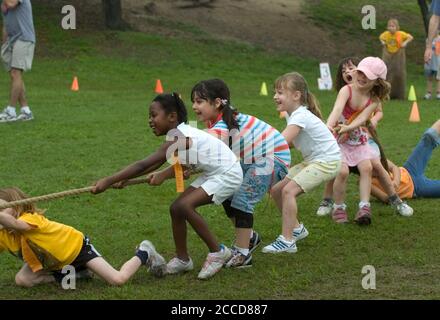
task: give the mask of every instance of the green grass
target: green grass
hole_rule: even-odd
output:
[[[0,183],[2,187],[17,186],[33,196],[89,185],[98,179],[150,154],[164,140],[154,136],[147,124],[147,108],[154,95],[155,80],[161,78],[165,91],[179,91],[190,108],[189,94],[191,87],[199,80],[214,77],[223,78],[231,88],[233,104],[242,111],[259,117],[281,130],[285,121],[278,118],[271,96],[265,97],[258,94],[263,80],[270,87],[276,77],[293,69],[303,74],[320,100],[324,114],[328,116],[335,99],[335,92],[317,92],[318,61],[298,59],[288,55],[273,55],[247,45],[219,41],[203,36],[183,40],[136,33],[91,32],[72,44],[68,33],[57,35],[49,31],[46,35],[65,45],[57,54],[36,57],[33,71],[26,75],[26,86],[36,120],[26,123],[1,124],[0,131],[3,141],[0,151]],[[438,200],[410,200],[416,214],[410,218],[398,217],[390,208],[373,201],[373,224],[366,229],[353,225],[338,226],[328,218],[320,218],[314,215],[323,191],[322,187],[298,200],[300,217],[311,233],[294,255],[267,256],[258,251],[254,254],[254,266],[246,270],[224,270],[207,282],[198,281],[196,277],[207,253],[206,247],[189,227],[188,245],[196,270],[185,275],[155,279],[143,269],[124,287],[114,288],[98,279],[77,283],[77,290],[66,291],[53,284],[27,289],[16,288],[13,277],[22,263],[8,254],[0,255],[0,299],[381,299],[440,299],[440,291],[434,280],[440,276],[437,249],[440,245],[437,231],[440,227]],[[171,180],[160,187],[135,186],[120,190],[112,190],[97,196],[87,194],[39,204],[49,218],[73,226],[90,236],[94,245],[113,266],[119,267],[132,256],[135,246],[144,239],[150,239],[167,259],[173,256],[174,250],[168,208],[175,197],[174,186]],[[440,117],[440,107],[438,101],[419,101],[422,123],[408,123],[411,102],[395,100],[384,105],[385,118],[378,129],[389,158],[398,164],[403,163],[425,129]],[[280,233],[280,216],[267,198],[258,206],[255,216],[255,227],[262,234],[265,245]],[[220,241],[228,245],[233,241],[233,230],[221,207],[208,206],[199,210]],[[377,272],[377,289],[369,291],[361,289],[363,265],[374,265]],[[410,65],[408,82],[415,85],[419,97],[424,89],[423,73],[418,66]],[[347,197],[351,219],[357,204],[356,177],[352,177]],[[429,177],[440,177],[440,154],[437,149],[426,172]],[[69,89],[74,74],[79,77],[80,91],[72,93]],[[0,78],[0,87],[7,88],[9,83],[6,75]],[[298,152],[292,151],[294,162],[301,160]],[[5,88],[0,97],[6,103],[8,94]]]
[[[421,13],[416,1],[404,0],[390,0],[386,1],[372,0],[367,2],[360,0],[346,1],[342,6],[340,0],[311,0],[309,1],[304,1],[303,10],[307,15],[311,19],[319,26],[330,31],[332,35],[332,39],[337,43],[350,39],[355,46],[361,45],[361,47],[365,45],[366,55],[381,55],[381,46],[378,38],[380,34],[386,30],[387,22],[389,18],[398,18],[402,30],[414,35],[414,41],[408,45],[407,54],[409,59],[418,64],[423,63],[423,55],[426,37],[423,24]],[[365,5],[375,6],[376,12],[376,29],[372,29],[364,30],[361,23],[364,16],[361,11]]]

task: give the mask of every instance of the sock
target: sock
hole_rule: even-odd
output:
[[[137,250],[135,256],[137,256],[141,261],[142,265],[145,265],[147,263],[148,257],[149,257],[148,252],[140,250]]]
[[[9,105],[6,109],[9,114],[15,117],[16,117],[16,111],[15,107],[10,106]]]
[[[236,246],[235,248],[236,248],[238,252],[239,252],[245,256],[247,256],[249,253],[249,249],[247,248],[241,248]]]
[[[333,205],[334,209],[341,209],[346,210],[347,207],[345,203],[339,204],[334,203],[336,204]]]
[[[370,202],[366,202],[360,201],[359,203],[359,207],[360,209],[364,207],[365,206],[370,207]]]
[[[388,199],[389,203],[393,205],[397,205],[403,202],[402,201],[398,196],[399,195],[395,194],[391,196]]]
[[[21,108],[21,113],[31,114],[29,113],[31,113],[31,111],[29,107],[30,106],[24,106],[22,107]]]
[[[301,223],[299,226],[294,228],[294,231],[296,231],[300,232],[302,229]]]
[[[254,236],[254,232],[255,233],[253,229],[250,235],[250,238],[251,240]]]
[[[323,201],[325,201],[329,203],[333,203],[333,199],[331,198],[324,198]]]

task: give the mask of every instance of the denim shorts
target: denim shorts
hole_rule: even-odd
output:
[[[288,172],[287,166],[278,160],[276,159],[271,164],[261,163],[244,164],[242,161],[241,164],[243,171],[243,181],[238,191],[230,198],[232,207],[241,211],[252,214],[255,210],[255,206],[261,201],[272,185],[284,179]]]

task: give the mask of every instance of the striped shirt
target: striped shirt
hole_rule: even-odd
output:
[[[218,121],[209,127],[208,132],[220,139],[229,145],[234,153],[240,160],[246,164],[254,163],[263,158],[276,159],[288,167],[290,166],[291,156],[289,147],[285,139],[280,132],[268,124],[254,116],[238,113],[235,118],[239,126],[239,133],[237,136],[233,131],[229,132],[227,125],[220,117]]]

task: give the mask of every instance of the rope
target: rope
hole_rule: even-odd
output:
[[[54,199],[62,198],[67,196],[76,195],[89,192],[95,187],[93,185],[88,187],[68,190],[56,193],[49,194],[41,196],[34,197],[6,203],[0,205],[0,210],[21,205],[24,205],[41,201],[46,201]],[[128,186],[133,185],[142,184],[147,182],[147,178],[136,179],[128,180],[123,186]]]

